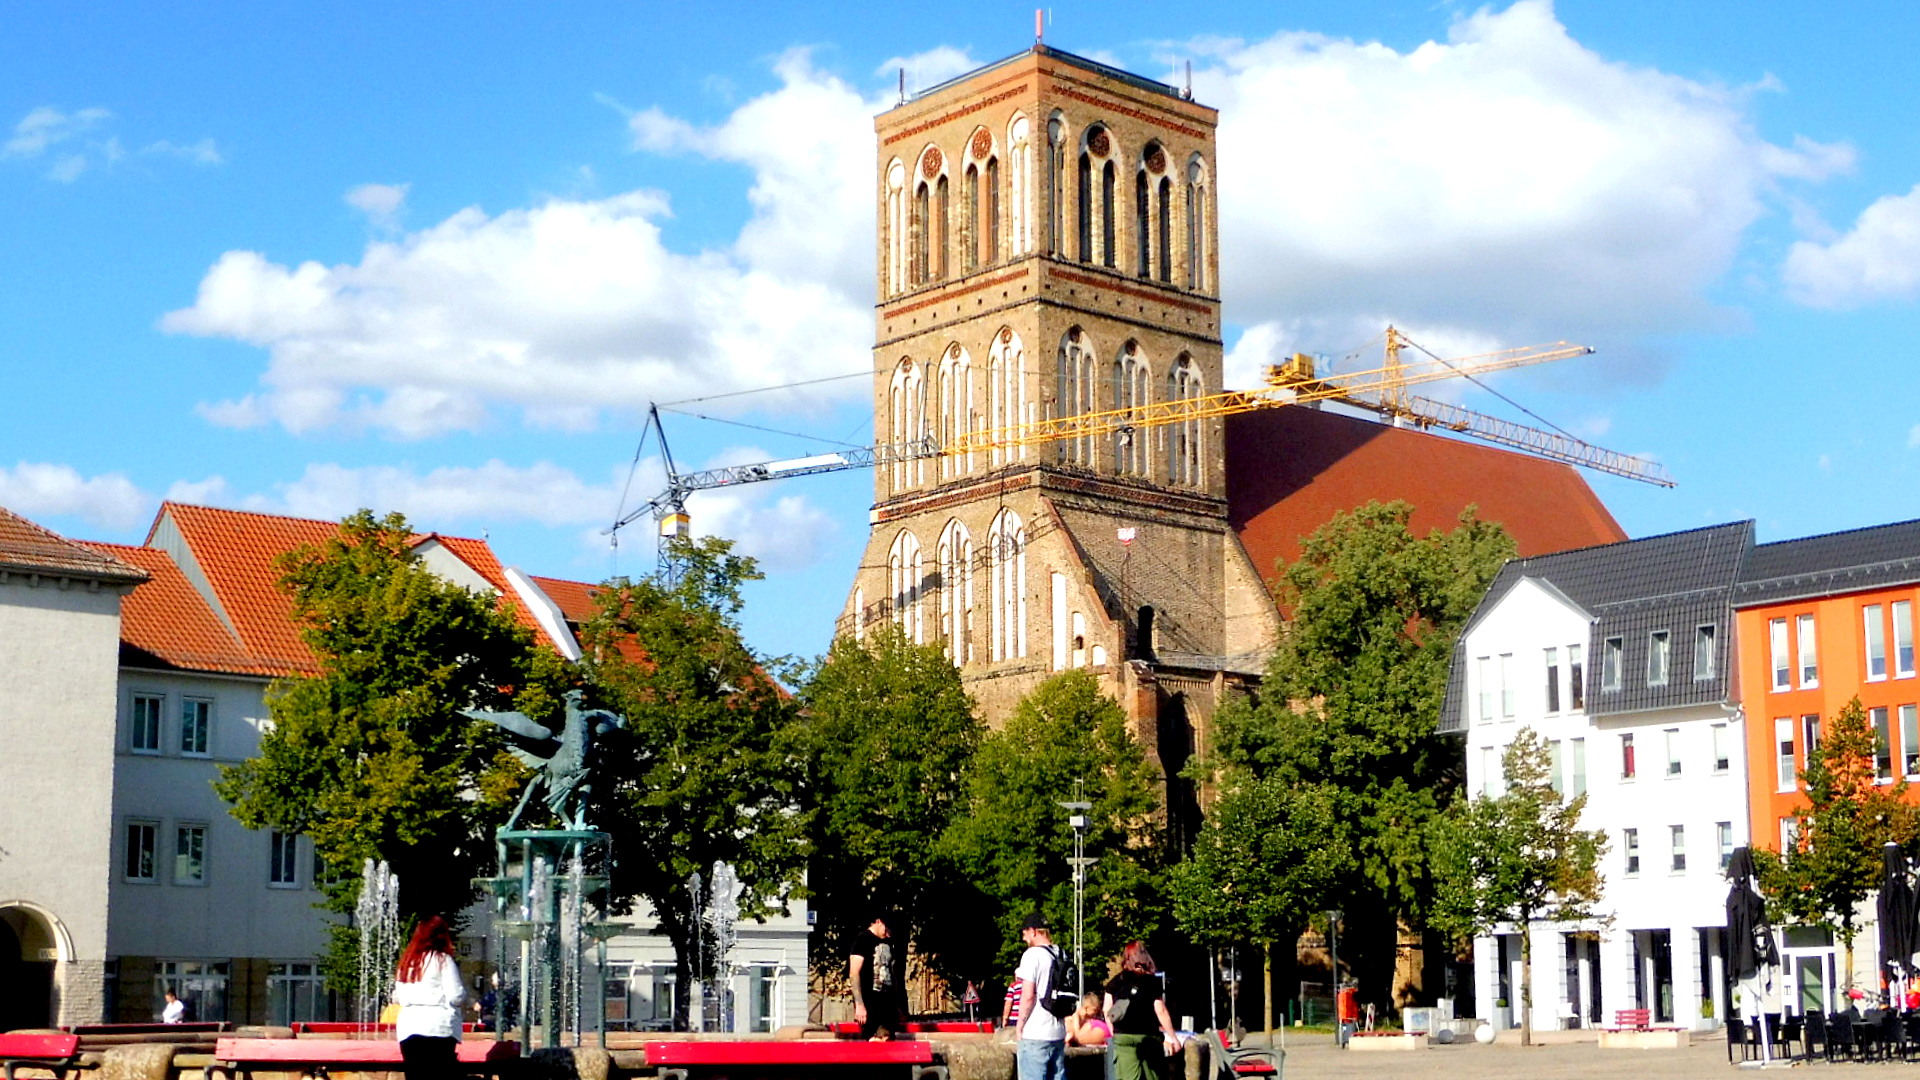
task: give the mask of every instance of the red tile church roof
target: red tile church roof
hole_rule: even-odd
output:
[[[1297,560],[1301,540],[1335,516],[1374,501],[1404,500],[1414,507],[1411,524],[1416,534],[1452,529],[1465,506],[1477,505],[1479,518],[1504,525],[1523,557],[1624,540],[1626,535],[1574,467],[1536,457],[1330,411],[1291,407],[1231,415],[1225,421],[1226,479],[1230,521],[1263,578],[1273,579],[1277,562]]]

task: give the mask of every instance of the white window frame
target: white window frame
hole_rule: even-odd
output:
[[[1582,644],[1568,644],[1567,649],[1568,681],[1568,709],[1572,712],[1584,712],[1585,693],[1583,655],[1584,650]]]
[[[1776,755],[1776,792],[1790,792],[1796,790],[1798,769],[1794,751],[1795,735],[1793,717],[1781,717],[1774,720],[1774,736]]]
[[[1569,789],[1572,797],[1578,797],[1586,793],[1588,785],[1586,762],[1586,738],[1575,738],[1570,740],[1571,774]]]
[[[1671,671],[1671,635],[1669,630],[1661,629],[1650,632],[1648,636],[1647,683],[1649,687],[1666,686],[1669,680]]]
[[[1901,758],[1904,775],[1909,779],[1920,779],[1920,708],[1912,703],[1899,705],[1901,740]]]
[[[1683,764],[1681,752],[1681,734],[1678,728],[1663,729],[1663,739],[1666,756],[1665,777],[1676,778],[1682,776]]]
[[[127,818],[124,823],[122,831],[123,847],[121,865],[122,878],[125,882],[140,884],[158,884],[160,879],[159,868],[158,839],[161,823],[155,818]],[[146,874],[128,873],[136,851],[135,842],[136,829],[144,832],[144,841],[142,845],[146,858]]]
[[[137,690],[130,695],[128,748],[130,753],[145,756],[157,756],[163,753],[163,735],[166,698],[164,694]]]
[[[1729,729],[1727,723],[1715,723],[1710,725],[1710,735],[1713,758],[1711,771],[1718,776],[1730,772],[1731,758],[1731,748],[1728,741]]]
[[[267,884],[270,888],[295,889],[300,888],[299,873],[299,834],[284,833],[278,830],[269,830],[269,851]]]
[[[1604,639],[1603,646],[1602,692],[1618,692],[1622,685],[1622,669],[1624,665],[1624,639],[1616,636]]]
[[[1640,854],[1638,828],[1624,828],[1622,832],[1623,875],[1627,877],[1637,877],[1640,872]]]
[[[1502,721],[1511,721],[1516,716],[1516,704],[1517,690],[1513,682],[1513,654],[1507,653],[1498,655],[1501,717]]]
[[[1871,682],[1884,681],[1888,672],[1885,627],[1882,604],[1869,604],[1862,608],[1863,618],[1865,673],[1866,680]]]
[[[1893,782],[1896,751],[1892,741],[1891,712],[1887,706],[1873,706],[1868,709],[1869,727],[1875,739],[1875,781],[1879,784],[1889,784]]]
[[[1915,676],[1915,654],[1912,603],[1909,599],[1891,602],[1890,609],[1893,625],[1893,647],[1894,673],[1896,678],[1909,678]]]
[[[1669,872],[1674,875],[1684,875],[1687,869],[1686,854],[1686,827],[1682,824],[1670,826],[1670,857]]]
[[[175,827],[175,839],[171,883],[178,886],[203,887],[208,883],[208,850],[210,835],[210,826],[204,822],[176,822]],[[197,874],[184,873],[190,858],[197,858]],[[197,837],[197,845],[191,842]]]
[[[1542,650],[1545,672],[1545,713],[1549,715],[1557,714],[1561,711],[1562,699],[1560,682],[1559,649],[1555,647],[1547,647]]]
[[[1626,732],[1619,735],[1620,757],[1620,779],[1624,782],[1633,782],[1637,777],[1637,758],[1634,733]]]
[[[1732,853],[1735,847],[1733,837],[1733,826],[1731,821],[1716,822],[1716,838],[1719,857],[1719,868],[1723,871],[1729,866]]]
[[[1696,682],[1710,680],[1717,676],[1717,625],[1710,623],[1697,625],[1694,654],[1694,672],[1693,677]]]
[[[1796,671],[1799,687],[1803,689],[1819,687],[1818,640],[1816,620],[1814,614],[1801,614],[1796,617],[1796,635],[1797,657]]]
[[[1791,689],[1791,662],[1789,654],[1787,620],[1783,617],[1768,620],[1769,648],[1772,676],[1772,690],[1783,691]]]
[[[207,758],[212,756],[212,728],[214,720],[214,701],[208,698],[194,697],[184,697],[181,702],[180,723],[178,730],[180,742],[180,754],[185,757]],[[197,734],[197,741],[190,737]]]
[[[1492,655],[1476,657],[1476,676],[1477,722],[1483,724],[1491,723],[1493,719],[1494,697]]]

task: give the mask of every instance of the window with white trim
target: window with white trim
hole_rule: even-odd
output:
[[[1729,867],[1734,847],[1733,825],[1731,821],[1716,822],[1716,842],[1719,858],[1718,865],[1723,872]]]
[[[207,699],[187,698],[182,701],[180,736],[180,751],[182,755],[204,757],[210,755],[210,731],[213,703]]]
[[[1638,830],[1634,828],[1623,829],[1623,840],[1622,849],[1624,857],[1624,872],[1626,876],[1637,876],[1640,871],[1640,854]]]
[[[1731,741],[1728,725],[1724,723],[1715,723],[1710,725],[1710,734],[1713,759],[1712,771],[1716,774],[1724,774],[1730,770]]]
[[[1511,720],[1515,717],[1516,689],[1512,681],[1513,670],[1512,654],[1501,654],[1498,658],[1498,666],[1500,690],[1501,715],[1504,720]]]
[[[161,752],[161,738],[164,698],[160,695],[137,693],[131,696],[130,710],[129,750],[137,754],[157,754]]]
[[[130,819],[125,824],[125,842],[123,866],[123,877],[130,882],[153,882],[157,880],[157,841],[159,822],[150,820]]]
[[[1569,700],[1571,710],[1577,712],[1584,710],[1584,680],[1583,645],[1570,643],[1567,647]]]
[[[1559,661],[1559,649],[1555,647],[1548,647],[1543,650],[1545,674],[1545,711],[1550,714],[1559,713],[1561,695]]]
[[[1817,635],[1815,617],[1811,614],[1803,614],[1796,617],[1796,634],[1798,654],[1799,684],[1801,688],[1813,688],[1819,686]]]
[[[1586,739],[1582,738],[1570,739],[1571,775],[1569,791],[1572,797],[1578,797],[1587,791]]]
[[[1602,691],[1618,691],[1621,687],[1623,659],[1623,639],[1619,637],[1611,637],[1604,640],[1602,683]]]
[[[1893,631],[1893,649],[1896,677],[1912,677],[1915,673],[1914,632],[1911,601],[1902,600],[1891,603]]]
[[[1659,630],[1649,633],[1649,642],[1647,668],[1647,686],[1664,686],[1668,681],[1671,653],[1670,633],[1666,630]]]
[[[1704,624],[1697,626],[1694,647],[1694,681],[1701,681],[1713,679],[1717,671],[1717,627],[1713,624]]]
[[[1776,786],[1778,791],[1787,792],[1795,789],[1797,772],[1795,759],[1793,722],[1791,718],[1776,718],[1774,726],[1777,750],[1776,763]]]
[[[1868,710],[1870,725],[1875,744],[1874,755],[1876,780],[1891,781],[1893,774],[1893,752],[1889,722],[1889,709],[1884,706],[1876,706]]]
[[[1481,723],[1490,723],[1494,715],[1494,688],[1493,659],[1490,655],[1476,658],[1476,676],[1477,720]]]
[[[1877,604],[1863,606],[1863,611],[1866,669],[1866,678],[1870,681],[1884,680],[1887,676],[1886,640],[1882,606]]]
[[[1671,825],[1670,830],[1670,872],[1675,874],[1684,873],[1686,869],[1685,830],[1685,825]]]
[[[1768,626],[1770,659],[1772,675],[1772,690],[1777,691],[1789,690],[1791,686],[1791,663],[1789,655],[1787,621],[1783,618],[1770,619]]]
[[[298,834],[285,833],[278,830],[271,830],[269,834],[269,869],[268,884],[273,887],[293,888],[298,886]]]
[[[176,842],[174,850],[174,866],[172,880],[175,885],[200,885],[206,883],[207,873],[206,863],[208,827],[204,824],[183,824],[176,825]]]
[[[1666,756],[1666,774],[1669,778],[1682,775],[1681,734],[1677,727],[1663,730],[1663,739]]]
[[[1910,779],[1920,779],[1920,711],[1915,704],[1902,704],[1899,708],[1903,761],[1903,773]]]

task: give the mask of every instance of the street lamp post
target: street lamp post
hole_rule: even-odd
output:
[[[1084,850],[1085,836],[1090,820],[1087,813],[1093,808],[1089,801],[1063,801],[1057,804],[1070,812],[1069,823],[1073,831],[1073,856],[1068,860],[1073,872],[1074,896],[1073,921],[1073,950],[1078,982],[1076,993],[1085,995],[1085,973],[1083,955],[1084,896],[1087,869],[1097,860],[1086,856]]]

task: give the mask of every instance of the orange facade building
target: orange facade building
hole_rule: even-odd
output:
[[[1920,601],[1920,522],[1906,522],[1753,547],[1734,597],[1741,698],[1748,723],[1750,825],[1755,844],[1776,850],[1806,803],[1798,777],[1826,722],[1858,696],[1881,743],[1877,767],[1888,784],[1901,777],[1920,781],[1920,675],[1916,674],[1914,609]]]

